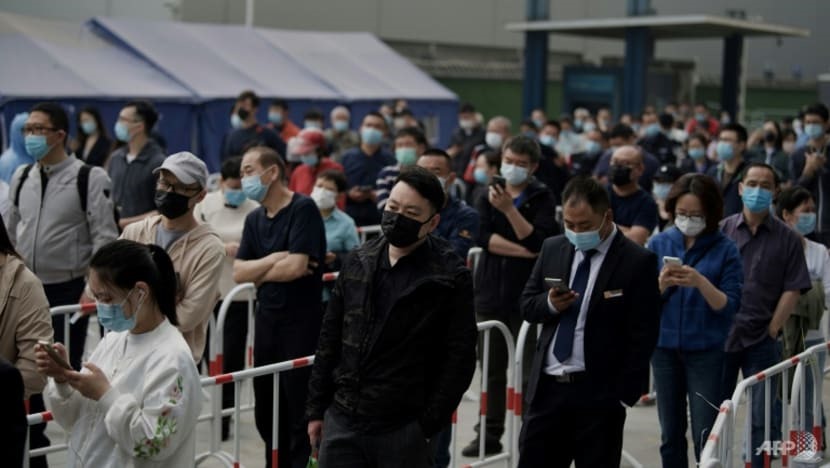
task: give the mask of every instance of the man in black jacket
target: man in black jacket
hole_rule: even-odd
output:
[[[522,296],[522,315],[527,322],[544,324],[534,356],[526,398],[529,405],[521,432],[519,467],[570,467],[575,460],[577,468],[619,466],[626,407],[633,405],[643,392],[648,378],[650,357],[657,340],[661,302],[657,278],[657,260],[654,254],[627,239],[615,225],[607,193],[603,187],[591,179],[573,179],[563,191],[565,235],[545,240]]]
[[[401,173],[390,194],[382,218],[383,236],[366,243],[347,256],[333,291],[323,322],[311,378],[306,413],[311,446],[320,445],[320,466],[355,467],[373,466],[432,467],[431,448],[426,441],[447,424],[472,378],[475,367],[476,324],[472,306],[472,289],[470,272],[448,242],[431,235],[440,222],[439,212],[444,203],[444,191],[436,177],[423,168],[415,167]]]
[[[539,166],[540,147],[532,138],[517,136],[505,144],[500,171],[506,182],[504,188],[494,184],[489,189],[488,197],[481,197],[476,204],[481,221],[478,243],[483,251],[475,273],[475,308],[478,321],[498,320],[506,324],[515,337],[518,333],[522,321],[519,311],[519,298],[543,241],[560,231],[555,219],[555,200],[551,190],[531,176]],[[499,338],[490,340],[488,381],[487,424],[485,432],[485,454],[498,453],[501,449],[500,439],[504,431],[507,357],[506,344]],[[478,455],[479,442],[477,437],[461,452],[465,457]],[[532,350],[534,339],[529,339],[527,350]]]

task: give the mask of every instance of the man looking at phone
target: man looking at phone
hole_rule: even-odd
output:
[[[555,220],[555,202],[553,194],[546,186],[533,178],[541,156],[538,143],[530,137],[518,136],[505,143],[501,168],[501,185],[495,176],[487,196],[477,200],[476,205],[481,220],[478,245],[484,249],[475,274],[475,306],[478,321],[498,320],[506,324],[514,335],[518,333],[522,320],[518,309],[519,297],[543,242],[547,238],[560,232]],[[490,341],[488,387],[491,392],[487,407],[487,428],[476,428],[478,435],[462,452],[464,456],[475,456],[478,452],[479,439],[484,433],[486,454],[492,454],[501,451],[500,440],[504,430],[507,353],[504,341],[495,337]],[[530,333],[526,349],[532,350],[535,342]]]
[[[810,190],[815,201],[818,216],[815,234],[819,241],[826,246],[830,246],[830,203],[825,192],[830,190],[830,168],[828,164],[829,144],[827,133],[830,114],[824,104],[818,103],[808,107],[805,111],[804,120],[804,130],[809,138],[808,144],[804,147],[797,150],[791,155],[791,173],[795,179],[795,183]]]
[[[387,128],[387,123],[383,116],[376,112],[370,112],[364,117],[360,133],[361,143],[359,147],[349,150],[343,154],[343,165],[348,184],[346,213],[353,218],[357,226],[375,225],[380,223],[380,212],[376,206],[377,200],[374,192],[379,173],[384,167],[396,164],[396,159],[381,147]]]

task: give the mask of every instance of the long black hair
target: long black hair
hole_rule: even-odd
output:
[[[20,258],[20,256],[16,251],[12,244],[7,231],[5,227],[4,221],[0,213],[0,253],[8,255],[12,255],[16,257]]]
[[[81,116],[85,113],[91,115],[96,123],[97,131],[100,139],[109,139],[108,132],[104,125],[103,120],[99,111],[96,107],[88,106],[80,110],[76,115],[76,126],[78,133],[77,139],[78,143],[78,151],[83,152],[86,142],[89,137],[81,128]]]
[[[174,325],[178,325],[176,310],[176,297],[177,277],[171,260],[165,250],[158,246],[151,244],[143,244],[132,241],[120,239],[103,246],[94,254],[90,262],[90,268],[94,269],[103,282],[110,284],[125,290],[133,288],[139,280],[148,284],[159,308],[164,316]]]

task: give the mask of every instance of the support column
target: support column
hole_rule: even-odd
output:
[[[534,108],[546,108],[546,92],[548,57],[548,41],[549,33],[542,31],[525,32],[523,91],[523,117],[528,116]],[[545,0],[526,0],[526,16],[528,21],[549,20],[549,2]]]
[[[741,80],[744,39],[742,35],[738,34],[734,34],[724,39],[724,45],[722,69],[721,98],[721,108],[729,112],[734,121],[738,119],[740,108],[739,101],[741,93]]]
[[[627,28],[625,38],[625,56],[623,80],[623,112],[634,114],[640,113],[645,105],[646,95],[646,82],[648,67],[652,54],[653,45],[649,29],[645,27]]]

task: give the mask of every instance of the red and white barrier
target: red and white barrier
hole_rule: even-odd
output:
[[[50,311],[51,316],[56,316],[63,315],[64,317],[63,325],[64,339],[64,343],[68,356],[71,344],[70,325],[76,323],[83,315],[87,315],[96,312],[96,306],[95,302],[88,302],[90,303],[78,304],[74,304],[52,307]]]
[[[357,227],[357,230],[361,245],[367,241],[369,235],[377,235],[382,233],[381,225],[370,225],[368,226],[363,226]]]

